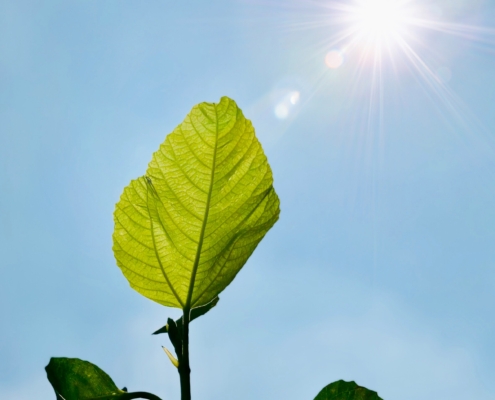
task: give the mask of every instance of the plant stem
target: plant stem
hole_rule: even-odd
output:
[[[182,344],[182,353],[179,357],[179,365],[178,369],[180,377],[181,395],[181,400],[191,400],[190,376],[189,351],[189,332],[190,312],[190,308],[185,307],[183,311]]]

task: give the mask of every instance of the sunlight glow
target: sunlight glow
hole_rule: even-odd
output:
[[[402,74],[412,75],[428,97],[434,101],[434,106],[451,119],[466,128],[468,119],[473,123],[477,122],[468,106],[458,97],[449,84],[455,75],[449,60],[452,51],[443,52],[441,36],[455,38],[466,43],[472,42],[482,46],[490,51],[495,51],[495,28],[469,24],[469,20],[459,15],[454,17],[453,9],[457,7],[447,0],[441,4],[430,0],[324,0],[318,13],[306,25],[301,23],[297,27],[307,27],[311,29],[325,28],[328,36],[319,43],[318,53],[327,67],[316,81],[315,86],[319,86],[325,73],[332,85],[339,84],[347,78],[349,96],[361,102],[364,118],[363,126],[368,133],[377,132],[381,141],[385,111],[386,90],[400,98],[399,82]],[[466,10],[471,8],[469,0],[460,0]],[[276,114],[280,117],[285,115],[282,105]],[[343,69],[343,73],[336,74],[332,72],[339,68]]]
[[[357,3],[355,7],[351,10],[350,18],[354,20],[354,28],[359,35],[370,40],[377,41],[393,39],[400,35],[407,26],[409,21],[412,16],[410,13],[411,9],[406,7],[403,1],[397,0],[362,0]]]

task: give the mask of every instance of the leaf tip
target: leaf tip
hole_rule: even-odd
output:
[[[168,328],[169,326],[167,323],[166,325],[152,333],[152,335],[156,335],[164,333],[167,333],[168,332]]]

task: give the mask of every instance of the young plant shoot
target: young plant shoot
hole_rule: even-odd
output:
[[[182,309],[182,316],[178,320],[168,319],[167,324],[153,334],[167,333],[173,349],[163,348],[178,371],[182,400],[191,400],[191,369],[189,361],[189,323],[208,312],[219,300],[219,294],[230,284],[257,246],[279,217],[279,199],[274,189],[272,172],[252,125],[233,100],[223,96],[219,103],[202,103],[195,106],[186,117],[167,137],[152,157],[145,175],[131,181],[123,191],[114,213],[113,249],[117,264],[133,289],[144,296],[162,305]],[[78,359],[52,358],[45,370],[59,400],[114,400],[141,399],[160,400],[156,395],[144,392],[128,392],[125,388],[120,390],[108,375],[95,365]],[[351,382],[338,381],[323,389],[314,400],[379,400],[378,395]]]

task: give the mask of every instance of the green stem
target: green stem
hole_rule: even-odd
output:
[[[181,396],[181,400],[191,400],[190,372],[189,355],[189,331],[190,313],[190,309],[186,307],[183,311],[182,343],[182,353],[179,357],[179,364],[178,371],[180,376]]]

